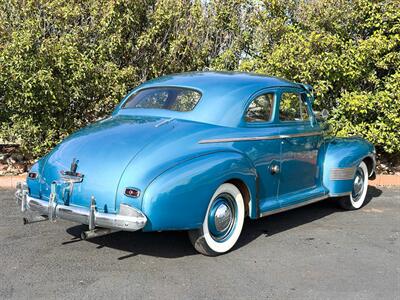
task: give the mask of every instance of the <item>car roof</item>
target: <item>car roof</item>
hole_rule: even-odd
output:
[[[265,88],[279,86],[290,86],[299,87],[299,85],[290,81],[276,77],[253,73],[241,72],[224,72],[209,71],[205,72],[190,72],[168,75],[153,79],[142,84],[148,86],[184,86],[204,91],[215,88],[222,90],[235,90],[245,88],[255,91],[261,88]]]
[[[191,72],[167,75],[150,80],[142,84],[132,91],[129,95],[143,89],[157,87],[177,87],[194,89],[199,91],[202,95],[201,99],[194,109],[189,112],[180,112],[156,110],[151,109],[143,110],[135,110],[135,113],[142,114],[155,114],[175,118],[179,118],[219,125],[232,127],[239,124],[247,101],[254,93],[264,89],[276,87],[284,87],[305,89],[303,85],[279,78],[252,73],[236,72],[218,72],[209,71],[205,72]],[[117,109],[117,112],[124,102],[123,100]],[[123,113],[127,113],[128,109],[122,109]]]

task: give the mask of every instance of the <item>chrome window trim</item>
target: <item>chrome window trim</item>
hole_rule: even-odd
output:
[[[277,100],[277,96],[276,92],[272,91],[269,91],[261,93],[257,94],[253,97],[251,97],[252,100],[247,102],[245,108],[244,113],[242,117],[242,120],[245,125],[249,127],[256,127],[273,123],[275,116],[275,108]],[[247,118],[247,114],[252,103],[257,99],[268,94],[272,94],[272,102],[271,109],[269,117],[269,119],[264,121],[248,121]]]
[[[313,116],[312,110],[308,103],[308,96],[303,91],[299,91],[290,89],[283,89],[280,94],[279,97],[279,103],[277,108],[278,118],[279,123],[285,124],[286,123],[305,122],[309,122],[312,118],[312,114]],[[299,96],[300,106],[301,109],[301,104],[304,103],[306,107],[308,118],[304,119],[300,119],[284,120],[280,118],[281,101],[284,94],[295,94]],[[304,99],[303,95],[306,95],[306,98]],[[300,114],[301,116],[301,112],[300,110]]]
[[[138,88],[130,92],[126,96],[118,106],[117,109],[120,110],[132,110],[137,109],[150,110],[154,109],[159,110],[164,110],[173,112],[178,113],[189,113],[193,111],[197,106],[202,99],[203,95],[202,91],[196,88],[190,87],[186,87],[171,85],[162,85],[158,86],[154,86]],[[194,106],[189,110],[183,111],[167,109],[168,108],[147,108],[129,107],[125,107],[126,104],[132,99],[137,96],[137,94],[143,91],[150,90],[152,89],[173,89],[188,90],[193,91],[199,94],[200,96],[198,100]]]
[[[280,139],[291,138],[302,137],[313,136],[322,135],[322,132],[317,132],[299,133],[295,134],[279,135],[265,136],[245,137],[229,138],[211,139],[201,140],[198,142],[199,144],[218,143],[236,142],[249,141],[256,141],[271,140]]]

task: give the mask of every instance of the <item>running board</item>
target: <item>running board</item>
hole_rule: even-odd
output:
[[[260,214],[260,217],[264,217],[270,215],[282,212],[300,207],[310,204],[329,198],[329,195],[325,195],[318,197],[314,198],[301,202],[296,203],[292,205],[287,206],[272,210],[264,212]]]

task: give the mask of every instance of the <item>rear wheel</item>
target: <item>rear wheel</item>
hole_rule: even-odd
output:
[[[353,184],[353,188],[351,194],[348,196],[342,197],[339,199],[339,203],[342,208],[348,210],[354,210],[358,209],[362,207],[365,201],[366,196],[368,187],[368,169],[365,162],[361,162],[356,170],[354,179]]]
[[[239,190],[235,185],[228,183],[223,183],[216,191],[210,200],[203,224],[200,229],[189,231],[189,237],[193,245],[197,251],[205,255],[214,256],[227,252],[234,246],[238,239],[242,230],[244,220],[245,212],[243,197]]]

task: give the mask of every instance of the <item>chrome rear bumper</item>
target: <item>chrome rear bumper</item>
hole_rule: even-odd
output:
[[[128,231],[136,231],[143,228],[146,224],[147,220],[146,216],[140,211],[126,204],[120,204],[120,210],[119,214],[97,212],[94,198],[92,196],[90,208],[88,208],[58,204],[54,192],[51,193],[49,201],[45,201],[40,199],[34,198],[29,196],[27,187],[25,183],[18,183],[15,195],[18,203],[21,203],[21,212],[33,213],[47,218],[50,220],[55,220],[58,218],[75,222],[89,225],[89,229],[92,230],[96,227],[100,227]]]

